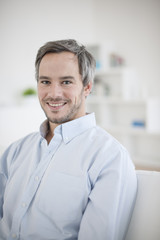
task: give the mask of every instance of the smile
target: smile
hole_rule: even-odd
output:
[[[66,103],[48,103],[48,105],[52,107],[57,107],[62,106]]]
[[[63,109],[63,107],[68,103],[64,101],[65,102],[46,102],[51,111],[58,111],[62,109]]]

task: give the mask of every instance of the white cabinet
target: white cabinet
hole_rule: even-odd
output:
[[[97,124],[103,127],[124,145],[128,149],[137,169],[147,169],[160,170],[160,132],[156,131],[153,132],[148,130],[148,100],[140,99],[139,88],[137,85],[137,81],[136,77],[133,72],[128,69],[118,69],[114,68],[105,72],[96,74],[94,88],[93,86],[93,91],[87,100],[87,111],[96,113]]]

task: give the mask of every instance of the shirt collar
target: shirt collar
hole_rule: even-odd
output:
[[[95,127],[96,125],[95,114],[93,113],[89,114],[86,114],[86,115],[68,122],[62,124],[56,127],[54,131],[55,134],[59,132],[60,133],[62,134],[63,140],[66,144],[67,143],[73,139],[75,137],[79,135],[90,128]],[[46,120],[41,124],[40,129],[40,134],[44,139],[48,131],[48,120]]]

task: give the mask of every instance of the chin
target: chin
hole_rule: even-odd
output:
[[[70,117],[66,116],[62,117],[58,117],[56,118],[50,117],[48,117],[49,122],[56,124],[62,124],[71,120],[72,120]]]

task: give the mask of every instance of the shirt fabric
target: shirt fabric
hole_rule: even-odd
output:
[[[33,133],[14,143],[5,151],[0,161],[0,240],[11,240],[15,239],[26,240],[111,240],[120,240],[124,239],[134,205],[136,195],[137,183],[136,175],[134,167],[127,151],[120,143],[104,130],[96,125],[94,113],[93,113],[55,127],[54,136],[48,145],[45,138],[48,128],[48,124],[47,120],[40,126],[40,132]]]

